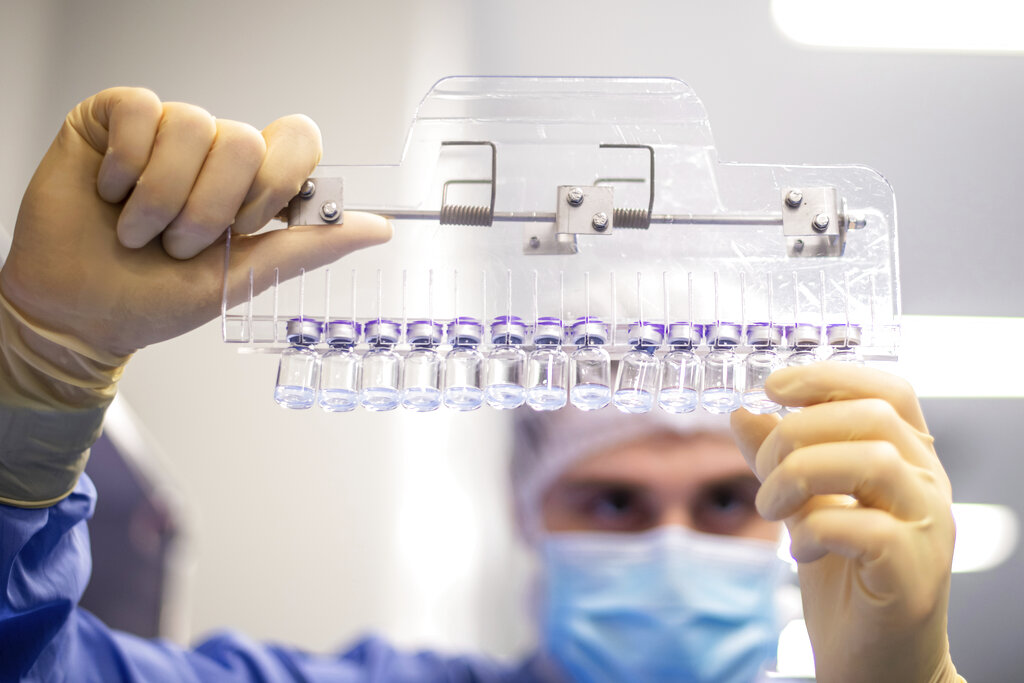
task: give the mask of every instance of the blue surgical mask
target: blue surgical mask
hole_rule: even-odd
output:
[[[542,601],[542,635],[546,652],[574,681],[591,683],[624,681],[690,683],[752,683],[774,657],[780,628],[775,618],[774,595],[785,574],[785,565],[777,556],[777,544],[760,540],[704,534],[675,526],[665,526],[641,533],[556,532],[546,536],[543,547],[545,572]]]

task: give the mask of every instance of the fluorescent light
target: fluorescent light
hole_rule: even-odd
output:
[[[1017,516],[1013,509],[1002,505],[962,504],[953,504],[953,513],[957,528],[957,533],[953,559],[953,572],[958,573],[982,571],[994,568],[1008,559],[1016,548],[1019,534],[1019,525]]]
[[[801,678],[814,679],[815,671],[813,651],[804,619],[796,619],[789,622],[781,631],[778,642],[777,653],[776,671],[767,673],[769,678],[784,678],[788,680],[794,678]]]
[[[952,316],[922,316],[904,315],[901,321],[899,363],[885,363],[877,366],[907,378],[921,397],[968,398],[1024,398],[1024,365],[1002,353],[990,352],[993,345],[1024,339],[1024,318]],[[948,340],[968,341],[968,344],[951,344]]]
[[[771,9],[775,22],[783,33],[792,40],[808,45],[826,47],[954,52],[1024,52],[1024,3],[1005,0],[973,0],[967,3],[960,0],[772,0]]]
[[[952,567],[954,574],[989,570],[1005,562],[1016,549],[1019,536],[1019,524],[1017,516],[1013,509],[1002,505],[959,503],[951,506],[957,530]],[[788,530],[784,526],[778,552],[780,558],[795,567],[796,563],[789,552],[791,540]]]

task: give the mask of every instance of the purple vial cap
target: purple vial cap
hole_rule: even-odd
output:
[[[533,338],[534,344],[548,345],[551,344],[562,344],[565,334],[563,321],[560,318],[547,316],[537,318],[534,328]]]
[[[594,316],[584,316],[576,319],[572,324],[570,329],[572,342],[577,345],[586,344],[594,344],[599,345],[607,342],[609,334],[609,326],[599,318]]]
[[[730,322],[716,322],[706,326],[706,337],[708,345],[717,348],[730,348],[739,344],[742,336],[741,331],[741,327],[739,324]]]
[[[322,325],[318,320],[307,317],[296,317],[288,320],[286,326],[286,339],[289,343],[301,345],[309,345],[314,344],[320,341],[322,330]]]
[[[436,345],[441,343],[441,339],[444,338],[444,328],[440,323],[435,320],[414,320],[405,327],[405,335],[410,344],[427,344]]]
[[[461,316],[456,318],[449,323],[447,329],[448,337],[451,344],[456,345],[467,345],[478,344],[482,338],[483,326],[476,318],[465,316]]]
[[[491,324],[491,336],[492,342],[497,343],[522,344],[526,336],[526,325],[520,317],[516,316],[503,315],[495,317]]]
[[[400,326],[397,322],[387,319],[376,319],[365,322],[364,327],[366,342],[372,345],[385,344],[393,344],[398,341],[400,334]]]
[[[826,329],[826,335],[827,343],[831,346],[847,348],[846,347],[857,346],[861,344],[862,330],[860,325],[841,323],[828,325]]]
[[[628,326],[627,333],[627,340],[630,345],[639,345],[647,347],[655,346],[660,346],[664,338],[664,325],[648,321],[635,321]]]
[[[798,323],[790,328],[789,341],[790,345],[794,347],[817,347],[821,341],[821,328],[817,325],[809,323]]]
[[[669,324],[666,337],[666,341],[670,346],[679,347],[694,347],[699,346],[704,334],[704,326],[700,324],[692,323],[685,321],[677,321]]]
[[[751,346],[757,348],[768,348],[780,346],[785,332],[784,328],[780,325],[766,322],[755,322],[747,325],[746,333],[747,343]]]
[[[325,332],[325,338],[328,343],[332,345],[339,344],[353,344],[357,342],[362,330],[362,326],[356,321],[349,319],[336,319],[328,322]]]

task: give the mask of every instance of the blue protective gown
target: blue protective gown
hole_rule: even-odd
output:
[[[334,656],[313,655],[286,647],[257,643],[234,632],[211,637],[191,651],[167,642],[148,640],[111,629],[77,604],[91,575],[91,559],[87,522],[94,509],[97,490],[86,475],[82,475],[72,494],[50,508],[29,509],[0,505],[0,682],[14,681],[179,682],[218,681],[297,681],[347,683],[445,681],[472,683],[546,681],[542,659],[536,656],[512,667],[479,657],[452,657],[431,653],[400,653],[379,639],[367,638],[348,651]]]

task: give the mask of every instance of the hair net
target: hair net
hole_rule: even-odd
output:
[[[728,415],[715,415],[702,411],[680,415],[657,410],[644,414],[625,414],[612,407],[586,412],[570,407],[555,411],[539,412],[524,408],[514,411],[513,446],[511,461],[511,478],[517,523],[524,538],[531,545],[536,544],[542,535],[541,502],[548,487],[569,467],[579,459],[618,444],[624,444],[654,433],[669,431],[685,436],[700,433],[729,433]]]

